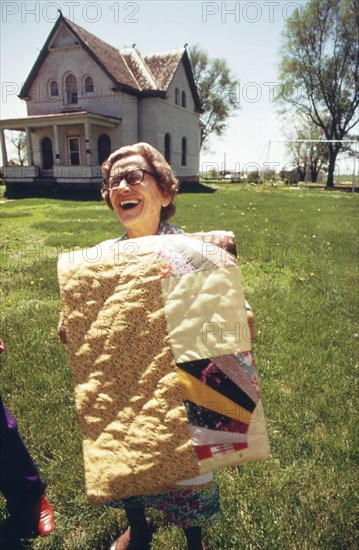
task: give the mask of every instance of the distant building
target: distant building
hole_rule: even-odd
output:
[[[307,170],[304,179],[302,176],[304,172],[304,167],[302,167],[300,172],[297,167],[290,170],[282,170],[280,174],[282,178],[284,178],[293,183],[297,183],[301,181],[306,182],[312,182],[312,175],[309,169]],[[316,183],[322,183],[324,178],[324,172],[321,170],[319,170],[316,181]]]
[[[186,48],[143,56],[135,47],[118,50],[60,15],[18,96],[27,102],[27,118],[5,120],[0,122],[4,177],[8,190],[48,188],[74,190],[84,189],[91,190],[99,189],[101,178],[101,165],[111,152],[122,146],[140,141],[148,142],[162,152],[171,165],[179,179],[185,181],[198,181],[200,144],[200,120],[201,106]],[[28,166],[9,166],[4,130],[26,131],[28,159]]]

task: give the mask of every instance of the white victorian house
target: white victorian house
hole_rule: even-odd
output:
[[[4,178],[8,192],[43,189],[66,190],[98,190],[101,182],[101,164],[111,152],[122,146],[140,141],[148,142],[162,152],[181,181],[198,181],[200,142],[200,120],[201,106],[186,49],[142,56],[135,47],[119,50],[109,45],[67,19],[60,14],[18,97],[26,101],[28,117],[4,120],[0,123]],[[8,164],[5,134],[6,130],[26,131],[28,166],[12,166]]]

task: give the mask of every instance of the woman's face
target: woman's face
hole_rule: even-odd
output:
[[[132,238],[156,234],[160,221],[160,214],[162,206],[166,206],[170,203],[170,198],[164,196],[161,191],[154,177],[144,172],[144,177],[141,183],[132,186],[123,179],[117,182],[118,187],[110,191],[110,199],[113,209],[120,221],[126,229],[129,238]],[[125,158],[116,161],[111,168],[110,175],[110,179],[115,178],[135,169],[151,170],[146,161],[140,154],[134,154]]]

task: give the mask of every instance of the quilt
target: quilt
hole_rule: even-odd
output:
[[[158,235],[120,241],[107,241],[89,249],[61,254],[58,263],[58,275],[63,314],[75,389],[75,400],[82,436],[86,487],[89,501],[103,503],[136,495],[155,494],[179,489],[177,483],[219,468],[267,458],[269,447],[255,362],[252,353],[243,290],[233,234],[222,232],[188,234]]]

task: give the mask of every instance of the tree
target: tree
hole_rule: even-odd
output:
[[[239,81],[232,76],[229,68],[225,60],[216,58],[210,60],[206,52],[200,49],[198,44],[189,49],[189,57],[193,72],[194,79],[204,112],[202,118],[204,124],[201,134],[201,147],[212,133],[218,136],[222,136],[226,128],[226,124],[227,120],[233,111],[239,108]]]
[[[304,114],[311,119],[313,123],[322,129],[326,140],[343,140],[359,121],[359,43],[358,39],[359,19],[359,0],[309,0],[302,10],[297,9],[287,23],[284,44],[284,53],[280,66],[281,100],[287,103],[288,108]],[[329,157],[327,187],[333,187],[335,164],[338,153],[343,149],[343,143],[327,143]]]
[[[14,164],[22,166],[26,165],[27,159],[27,143],[26,136],[25,132],[12,131],[7,138],[8,142],[16,149],[16,154],[17,158]]]
[[[328,144],[325,142],[307,142],[299,140],[324,140],[325,136],[322,129],[313,123],[311,119],[301,114],[293,125],[294,131],[287,138],[298,141],[289,142],[287,147],[291,155],[301,181],[305,181],[307,173],[309,170],[312,182],[316,182],[320,171],[327,168],[329,156]]]

